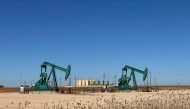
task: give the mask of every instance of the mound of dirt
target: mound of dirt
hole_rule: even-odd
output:
[[[19,92],[20,89],[18,88],[0,88],[0,93],[4,93],[15,92]]]

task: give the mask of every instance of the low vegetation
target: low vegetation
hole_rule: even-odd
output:
[[[142,95],[140,94],[136,96],[129,101],[128,101],[124,99],[116,99],[116,98],[114,94],[109,98],[111,99],[105,99],[104,96],[99,97],[90,102],[91,101],[82,102],[82,100],[78,101],[77,102],[76,98],[72,98],[72,101],[64,101],[56,103],[52,102],[43,102],[39,103],[41,109],[190,109],[190,94],[184,91],[183,89],[182,91],[170,91],[163,93],[157,93],[153,95],[146,97],[142,97]],[[9,108],[28,109],[38,109],[38,108],[30,106],[31,104],[33,104],[28,101],[23,102],[25,103],[14,104],[14,102],[12,102],[4,108]],[[91,94],[90,97],[94,95],[92,94]]]

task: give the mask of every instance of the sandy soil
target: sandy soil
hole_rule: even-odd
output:
[[[115,95],[115,98],[118,99],[125,99],[130,101],[131,99],[132,98],[140,94],[144,95],[142,96],[147,96],[157,93],[155,92],[123,92],[119,93],[89,93],[73,94],[69,94],[47,93],[24,94],[14,93],[0,93],[0,109],[7,108],[18,108],[21,102],[20,107],[25,107],[25,103],[30,102],[30,104],[28,104],[27,109],[34,109],[34,108],[38,109],[46,105],[47,106],[51,107],[56,104],[56,105],[60,103],[61,104],[64,106],[66,106],[66,102],[72,103],[75,102],[80,102],[84,103],[88,101],[91,102],[95,102],[96,98],[101,97],[99,98],[107,99],[111,99],[112,95]]]
[[[140,94],[144,97],[152,95],[158,93],[162,93],[167,91],[161,91],[159,92],[129,92],[111,93],[90,93],[72,94],[68,94],[50,93],[40,93],[28,94],[10,93],[0,93],[0,109],[13,109],[17,108],[18,109],[19,105],[24,108],[26,103],[27,105],[25,109],[39,109],[43,108],[44,109],[44,106],[52,108],[53,105],[57,105],[59,104],[65,107],[67,107],[67,103],[69,103],[69,105],[74,105],[71,103],[75,103],[76,104],[80,102],[82,103],[86,103],[87,101],[92,102],[96,102],[96,98],[111,99],[112,95],[115,95],[115,98],[118,99],[124,99],[129,101],[136,96]],[[188,92],[190,92],[189,90]]]

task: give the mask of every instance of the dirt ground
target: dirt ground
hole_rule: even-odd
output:
[[[19,92],[20,89],[18,88],[0,88],[0,93],[6,93]]]
[[[115,95],[115,98],[118,99],[124,99],[129,101],[134,97],[140,94],[145,97],[148,96],[158,93],[162,93],[163,91],[159,92],[126,92],[110,93],[106,92],[102,93],[90,93],[72,94],[68,94],[50,93],[37,93],[31,94],[33,93],[28,94],[10,93],[0,93],[0,109],[11,108],[16,108],[20,107],[28,109],[40,109],[45,107],[50,107],[50,109],[51,109],[53,105],[62,105],[63,107],[67,107],[67,103],[69,103],[69,105],[74,105],[71,103],[80,103],[91,102],[95,102],[96,100],[96,98],[111,99],[112,96]]]
[[[96,103],[98,99],[96,98],[99,98],[103,100],[110,100],[114,97],[113,96],[118,100],[124,100],[131,101],[131,99],[141,94],[143,96],[141,97],[146,97],[157,94],[158,93],[163,93],[169,91],[167,90],[162,90],[158,92],[125,92],[109,93],[111,92],[89,93],[71,94],[64,94],[45,92],[41,93],[37,93],[21,94],[18,92],[13,92],[15,91],[13,88],[12,92],[6,93],[8,92],[2,90],[0,91],[5,93],[0,93],[0,109],[16,109],[20,108],[21,109],[56,109],[56,108],[52,106],[68,107],[74,105],[74,106],[78,104],[79,103],[83,104]],[[185,92],[189,93],[190,91],[190,90],[185,90]],[[176,92],[174,91],[174,93],[178,93]]]

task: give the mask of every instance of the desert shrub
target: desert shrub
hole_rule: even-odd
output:
[[[69,101],[65,100],[61,102],[60,101],[57,103],[52,102],[52,103],[45,102],[41,102],[41,109],[190,109],[190,94],[183,91],[171,91],[173,90],[163,93],[156,93],[156,94],[145,97],[144,97],[140,94],[128,101],[124,99],[116,99],[115,95],[114,94],[108,99],[104,98],[104,96],[98,97],[95,99],[91,101],[82,102],[82,100],[78,101],[75,100],[77,99],[73,97],[72,100]],[[23,102],[25,103],[21,103],[17,104],[18,107],[16,108],[25,109],[35,109],[35,107],[31,107],[30,104],[32,104],[28,101]],[[14,105],[13,101],[9,106],[7,105],[6,107],[13,107],[13,103]],[[93,96],[93,94],[89,96]]]

